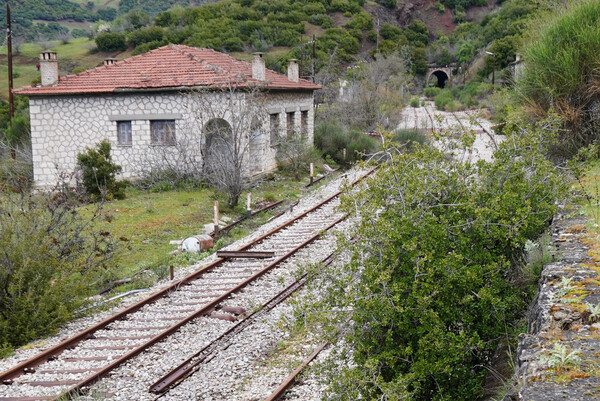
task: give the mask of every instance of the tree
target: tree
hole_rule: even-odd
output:
[[[105,52],[120,51],[124,50],[127,48],[125,35],[115,32],[105,32],[107,33],[102,33],[96,36],[95,41],[99,51]]]
[[[404,48],[402,51],[389,54],[378,54],[375,60],[371,62],[363,62],[353,67],[347,74],[346,80],[347,84],[344,90],[344,96],[339,100],[336,91],[326,87],[324,91],[328,94],[329,102],[326,108],[319,109],[319,119],[326,122],[337,121],[347,128],[355,127],[364,130],[374,130],[379,126],[391,129],[395,128],[399,115],[398,111],[401,107],[407,95],[410,84],[408,52]],[[330,86],[339,86],[339,81],[328,79]]]
[[[82,176],[82,183],[87,194],[95,200],[116,198],[117,199],[122,199],[126,196],[124,191],[126,182],[116,180],[116,175],[122,170],[121,166],[114,164],[111,159],[110,153],[111,147],[109,142],[105,140],[101,142],[97,145],[97,149],[89,149],[84,153],[77,154],[77,164]]]
[[[227,202],[229,207],[235,207],[243,191],[250,186],[250,163],[257,162],[250,159],[253,146],[264,146],[264,143],[256,143],[262,137],[261,132],[267,115],[265,105],[265,95],[259,86],[248,87],[242,82],[231,82],[199,90],[190,93],[192,110],[198,125],[202,130],[202,157],[203,169],[208,180],[214,187],[227,195]]]

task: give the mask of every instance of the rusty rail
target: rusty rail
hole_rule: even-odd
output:
[[[251,212],[249,217],[253,217],[261,213],[274,208],[282,204],[286,200],[279,200],[281,201],[274,202],[256,211]],[[235,221],[219,229],[219,233],[226,233],[239,224],[244,221],[248,219],[248,216],[243,216]],[[214,238],[217,232],[213,231],[209,235]]]
[[[201,316],[211,313],[217,305],[229,297],[233,294],[238,292],[257,279],[261,277],[278,265],[292,256],[300,249],[312,243],[322,235],[320,233],[313,236],[289,252],[275,260],[257,273],[245,280],[229,291],[210,302],[197,311],[186,317],[140,346],[119,358],[110,364],[100,370],[67,390],[64,394],[70,396],[77,395],[81,389],[94,383],[111,371],[130,359],[136,356],[150,347],[156,344],[175,332],[184,325]],[[346,216],[336,220],[324,229],[324,231],[328,230],[346,218]]]
[[[149,389],[151,393],[164,395],[169,391],[195,372],[199,366],[220,348],[224,348],[235,336],[255,322],[258,318],[267,313],[283,302],[302,287],[306,283],[309,278],[308,274],[304,274],[300,279],[293,283],[268,301],[257,311],[252,313],[202,349],[155,382]],[[326,265],[332,264],[336,252],[332,252],[320,262]]]
[[[333,170],[328,173],[321,176],[317,178],[305,185],[306,188],[310,187],[314,185],[320,181],[326,178],[331,175],[331,174],[340,170],[340,168],[338,168]]]
[[[297,376],[314,360],[323,349],[330,344],[326,342],[327,343],[323,343],[316,348],[311,355],[304,360],[301,365],[294,370],[291,375],[287,377],[283,383],[269,396],[262,401],[275,401],[280,399],[285,393],[293,384],[296,380]]]

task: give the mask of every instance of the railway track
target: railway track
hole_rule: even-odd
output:
[[[233,321],[246,312],[240,308],[224,307],[224,302],[243,289],[319,238],[323,232],[333,227],[345,218],[336,211],[340,191],[296,217],[284,223],[237,250],[243,258],[220,258],[118,313],[0,374],[0,401],[23,401],[52,400],[65,396],[70,397],[76,395],[120,366],[160,342],[164,341],[189,323],[198,319],[222,319]],[[250,257],[253,253],[267,254],[273,252],[271,257],[258,259]],[[373,169],[352,184],[372,173]]]
[[[150,386],[149,392],[163,396],[169,391],[195,372],[200,364],[208,362],[219,349],[223,349],[229,346],[234,340],[236,336],[259,319],[284,301],[301,288],[310,277],[306,274],[262,305],[260,309],[250,314],[226,332],[163,376],[156,382]],[[328,265],[334,261],[335,252],[332,252],[320,262],[325,265]]]

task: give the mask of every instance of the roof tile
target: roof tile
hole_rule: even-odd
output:
[[[134,56],[107,66],[100,66],[77,74],[61,77],[56,85],[48,86],[29,86],[14,90],[15,95],[54,95],[108,93],[140,89],[172,89],[186,87],[209,87],[234,85],[238,87],[261,86],[269,89],[314,90],[322,87],[304,79],[294,82],[290,80],[286,76],[267,69],[265,81],[260,81],[252,78],[252,63],[238,60],[226,54],[209,49],[203,49],[180,45],[167,45],[137,56]]]

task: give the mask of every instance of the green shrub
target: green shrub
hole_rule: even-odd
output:
[[[280,140],[277,147],[277,156],[276,156],[278,168],[283,172],[293,175],[297,180],[309,171],[311,162],[314,163],[322,159],[320,153],[316,148],[309,146],[305,137],[297,134],[294,134]]]
[[[159,27],[155,26],[154,27],[146,28],[130,32],[127,36],[127,43],[132,46],[137,46],[143,43],[151,42],[156,41],[162,41],[164,34],[164,29]]]
[[[345,265],[329,269],[321,265],[317,269],[323,279],[313,291],[324,291],[324,305],[311,304],[303,313],[313,307],[325,317],[330,329],[345,332],[346,350],[332,357],[329,393],[339,400],[413,400],[417,401],[474,400],[481,398],[489,363],[500,342],[526,312],[529,301],[524,290],[516,284],[520,272],[515,260],[520,259],[527,241],[535,240],[546,228],[557,209],[556,202],[566,193],[567,181],[544,155],[551,136],[539,127],[519,127],[515,124],[508,129],[513,134],[499,145],[493,161],[467,165],[433,146],[416,147],[413,152],[396,152],[392,147],[388,149],[391,159],[382,165],[369,184],[342,199],[342,210],[355,215],[359,222],[356,229],[337,245],[351,254]]]
[[[375,43],[378,39],[378,35],[376,31],[372,29],[368,31],[366,35],[366,39],[370,41]]]
[[[398,41],[403,34],[402,35],[402,30],[398,27],[385,22],[382,26],[381,25],[380,32],[381,36],[385,39],[388,39],[394,41]]]
[[[12,348],[39,337],[51,334],[62,324],[75,316],[75,312],[87,302],[86,298],[95,293],[105,280],[111,278],[111,272],[104,264],[113,254],[113,243],[108,233],[102,234],[90,231],[90,223],[81,219],[74,204],[68,201],[63,192],[48,194],[0,197],[0,267],[0,305],[0,354],[4,354]]]
[[[437,1],[434,6],[434,7],[440,14],[444,14],[445,12],[445,6],[439,1]]]
[[[103,33],[96,36],[95,40],[98,50],[103,52],[122,51],[127,49],[126,39],[124,35],[120,33]]]
[[[358,160],[362,159],[363,155],[371,153],[375,151],[377,147],[377,141],[371,137],[356,129],[352,129],[347,131],[337,124],[323,124],[318,126],[315,132],[315,146],[326,156],[330,156],[336,163],[346,165]]]
[[[568,129],[565,133],[564,140],[573,143],[573,148],[593,142],[598,137],[597,123],[598,119],[595,105],[598,101],[599,74],[598,69],[598,56],[600,49],[600,2],[585,0],[569,3],[569,9],[556,14],[542,24],[536,24],[535,40],[526,44],[523,51],[524,69],[516,84],[517,93],[521,95],[521,102],[534,117],[540,118],[553,111],[563,118]]]
[[[420,103],[420,102],[418,97],[412,97],[410,102],[410,106],[415,108],[419,107]]]
[[[98,200],[103,198],[112,199],[125,199],[125,192],[126,182],[116,180],[116,174],[120,172],[122,168],[112,162],[110,154],[111,147],[109,141],[102,141],[97,145],[97,149],[89,149],[84,153],[77,154],[77,165],[81,172],[82,184],[87,194],[94,200]]]
[[[459,101],[468,108],[471,108],[475,106],[476,104],[471,95],[467,93],[461,93],[459,97]]]
[[[393,141],[411,148],[416,144],[423,145],[428,142],[427,136],[422,130],[416,129],[402,129],[394,132],[392,139]]]
[[[437,109],[441,111],[447,110],[446,109],[449,104],[454,102],[454,99],[451,92],[447,90],[443,90],[436,96],[435,97],[434,102]]]
[[[346,27],[363,31],[373,29],[374,25],[373,18],[367,13],[363,11],[359,13],[354,15],[350,21],[346,25]]]
[[[397,0],[376,0],[376,2],[388,8],[393,9],[397,7]]]
[[[425,96],[430,99],[432,99],[434,98],[441,93],[441,88],[437,87],[427,87],[424,92]]]

